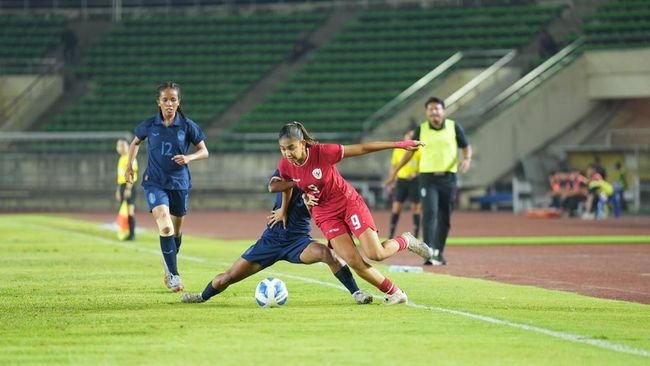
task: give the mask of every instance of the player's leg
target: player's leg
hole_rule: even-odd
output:
[[[411,234],[407,232],[400,235],[394,238],[381,242],[378,236],[376,226],[367,205],[360,197],[357,201],[352,201],[346,209],[345,217],[346,217],[345,223],[351,232],[359,238],[362,247],[366,255],[370,259],[380,261],[389,257],[402,250],[408,249],[426,259],[430,258],[432,254],[430,248]]]
[[[226,290],[230,285],[238,282],[258,272],[264,268],[263,266],[257,263],[251,262],[243,258],[238,258],[229,269],[224,272],[219,274],[211,281],[207,285],[201,294],[185,294],[181,300],[182,302],[191,303],[203,302]]]
[[[189,202],[189,190],[175,190],[173,191],[169,191],[170,197],[170,211],[172,215],[172,219],[174,226],[174,240],[177,254],[179,252],[182,242],[182,226],[184,221],[184,217],[187,213]]]
[[[386,303],[391,305],[394,304],[406,302],[407,300],[406,294],[402,291],[391,280],[384,276],[365,261],[355,246],[351,236],[347,233],[330,239],[330,242],[336,254],[340,257],[362,278],[369,283],[374,286],[387,295],[386,299]]]
[[[346,288],[359,304],[366,304],[372,302],[372,295],[360,290],[347,264],[343,265],[332,250],[325,245],[314,241],[312,241],[304,248],[300,254],[299,259],[303,264],[310,264],[320,262],[326,263],[334,275]]]
[[[182,228],[184,221],[184,216],[176,216],[172,215],[172,221],[174,228],[174,239],[176,251],[177,255],[179,253],[182,242]]]
[[[177,258],[174,239],[174,228],[168,206],[164,205],[159,205],[153,208],[152,213],[156,221],[159,231],[159,236],[161,252],[163,257],[163,264],[165,272],[164,283],[172,292],[182,291],[184,287],[180,278],[177,265]]]

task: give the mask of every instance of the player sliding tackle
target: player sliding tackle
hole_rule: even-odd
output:
[[[340,174],[335,165],[342,159],[394,148],[416,150],[423,145],[420,141],[408,140],[396,142],[374,142],[352,145],[320,144],[313,139],[301,123],[293,122],[285,125],[280,131],[278,142],[283,156],[278,163],[278,169],[282,178],[293,183],[297,187],[314,197],[315,206],[312,211],[316,225],[320,228],[334,250],[360,276],[386,294],[385,303],[389,305],[408,302],[406,294],[364,260],[354,243],[352,234],[358,237],[365,254],[370,259],[380,261],[390,257],[399,251],[408,249],[428,261],[434,255],[431,248],[408,232],[394,238],[381,242],[378,237],[376,225],[364,200],[357,192]]]
[[[187,303],[198,303],[203,302],[224,291],[228,286],[244,279],[281,260],[299,264],[310,264],[318,262],[323,262],[327,264],[337,279],[345,286],[358,304],[367,304],[373,301],[372,295],[359,289],[348,266],[341,264],[334,254],[328,247],[313,240],[310,234],[311,227],[310,222],[311,218],[309,210],[302,197],[302,191],[295,189],[291,190],[292,183],[283,181],[276,170],[271,178],[268,186],[269,192],[277,192],[275,203],[272,213],[268,218],[269,224],[259,240],[246,251],[229,269],[215,277],[200,294],[185,294],[181,301]],[[285,208],[289,207],[288,214],[278,220],[277,210],[284,204]]]

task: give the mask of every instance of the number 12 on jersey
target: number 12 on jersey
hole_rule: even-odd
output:
[[[163,141],[161,147],[161,155],[164,156],[170,156],[173,154],[171,153],[172,147],[172,143]]]

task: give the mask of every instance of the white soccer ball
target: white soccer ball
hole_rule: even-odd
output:
[[[264,279],[257,285],[255,293],[255,298],[258,305],[264,308],[277,307],[284,305],[287,301],[288,297],[288,291],[284,282],[276,278],[271,277]]]

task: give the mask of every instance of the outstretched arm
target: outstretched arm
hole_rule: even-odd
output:
[[[396,180],[397,173],[403,166],[407,164],[408,161],[410,161],[414,154],[414,151],[407,151],[402,158],[398,164],[392,166],[390,171],[389,176],[385,182],[387,185],[392,183]]]
[[[137,156],[139,150],[139,146],[142,141],[138,137],[134,137],[134,138],[129,147],[128,154],[128,160],[127,165],[125,171],[125,176],[126,182],[132,184],[134,179],[134,171],[132,166],[133,162]]]
[[[402,148],[410,151],[415,150],[424,145],[420,141],[412,140],[402,140],[404,141],[392,142],[388,142],[384,141],[380,142],[372,142],[350,145],[343,145],[344,153],[343,158],[365,155],[366,154],[394,148]]]

